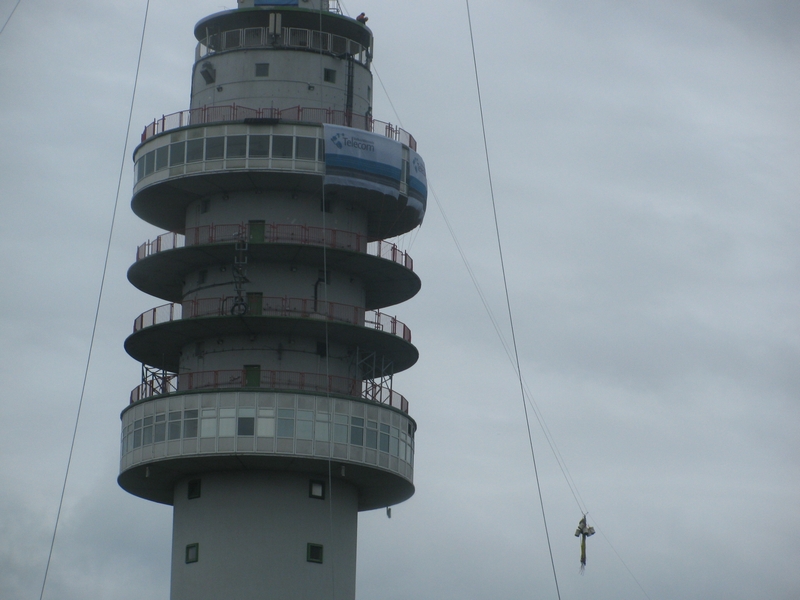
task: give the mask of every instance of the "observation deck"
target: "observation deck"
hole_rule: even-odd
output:
[[[140,218],[163,229],[179,232],[185,227],[185,216],[188,205],[214,189],[229,192],[247,192],[261,188],[322,195],[334,202],[342,193],[351,202],[364,208],[368,215],[368,235],[370,239],[383,239],[405,233],[421,224],[426,209],[427,187],[423,163],[411,145],[413,138],[409,135],[406,144],[393,138],[404,137],[401,130],[390,127],[388,136],[379,136],[360,143],[367,145],[384,139],[399,143],[391,165],[378,162],[354,163],[346,156],[339,157],[334,141],[325,138],[326,123],[315,120],[338,114],[327,110],[292,109],[300,120],[294,122],[256,116],[263,111],[235,106],[217,106],[203,109],[203,123],[196,124],[191,110],[188,119],[190,124],[149,136],[135,151],[136,173],[132,209]],[[340,130],[357,139],[361,130],[345,125]],[[369,185],[354,185],[347,180],[354,174]],[[164,116],[160,128],[164,129],[173,122]],[[359,173],[360,164],[367,165],[370,173]],[[174,118],[179,124],[184,122],[183,116]]]
[[[171,302],[179,302],[183,299],[182,282],[187,274],[210,264],[228,265],[233,263],[236,243],[244,241],[248,242],[250,255],[255,261],[287,262],[312,265],[320,264],[324,251],[329,269],[350,273],[364,282],[367,309],[382,308],[400,303],[414,296],[421,287],[420,279],[413,271],[413,259],[394,244],[382,241],[370,242],[367,237],[356,233],[326,228],[287,224],[259,224],[242,223],[203,226],[185,229],[183,234],[167,233],[140,245],[137,250],[135,263],[129,268],[128,279],[141,291]]]
[[[370,510],[402,502],[414,494],[413,475],[415,422],[406,414],[388,405],[354,399],[254,390],[230,390],[208,389],[203,393],[175,394],[137,402],[123,412],[119,484],[130,493],[159,503],[172,504],[176,481],[197,472],[199,464],[205,472],[259,469],[315,474],[326,480],[332,461],[335,469],[334,478],[352,482],[359,490],[358,510]]]
[[[243,314],[236,313],[235,297],[207,298],[164,305],[142,313],[134,322],[134,331],[125,342],[125,351],[138,361],[160,369],[177,372],[182,351],[186,345],[205,338],[229,335],[255,336],[264,334],[325,338],[327,334],[331,339],[392,357],[392,362],[395,373],[408,369],[418,360],[418,351],[411,343],[411,331],[406,325],[387,315],[337,303],[297,298],[270,298],[259,295],[257,304],[251,302]]]

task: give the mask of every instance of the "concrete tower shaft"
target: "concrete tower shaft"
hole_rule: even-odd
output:
[[[132,208],[138,216],[168,232],[140,246],[127,276],[135,287],[166,302],[138,316],[125,350],[142,364],[142,378],[122,415],[121,486],[134,495],[174,506],[171,599],[294,597],[354,598],[357,512],[400,503],[412,495],[415,423],[408,413],[408,402],[392,385],[393,375],[412,366],[419,357],[407,325],[381,310],[411,298],[421,288],[410,257],[385,239],[406,232],[421,224],[426,204],[425,168],[410,134],[371,118],[372,33],[363,24],[337,13],[325,0],[244,0],[238,9],[215,14],[197,23],[191,109],[163,117],[146,127],[134,156],[136,171]]]

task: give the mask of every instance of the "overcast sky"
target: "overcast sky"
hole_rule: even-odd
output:
[[[800,3],[786,0],[737,1],[472,0],[472,17],[500,228],[522,371],[598,534],[589,539],[587,572],[579,575],[579,541],[572,535],[582,513],[535,419],[532,429],[555,565],[562,599],[795,600],[800,596],[800,468],[800,268],[800,75]],[[133,150],[144,125],[157,116],[188,108],[195,21],[236,3],[217,0],[152,0],[127,153],[123,150],[145,2],[22,2],[0,38],[0,341],[0,599],[38,599],[80,394],[120,165],[125,161],[119,206],[80,426],[45,598],[55,600],[169,598],[171,509],[130,496],[117,487],[119,416],[141,372],[121,346],[137,314],[163,302],[137,292],[124,277],[137,245],[160,233],[130,213]],[[443,209],[505,338],[510,340],[485,162],[465,3],[457,0],[347,1],[350,16],[366,10],[375,38],[375,66],[389,95],[376,83],[375,118],[401,124],[416,137],[434,192],[422,230],[397,242],[410,251],[424,286],[416,299],[390,310],[411,327],[421,355],[418,365],[394,379],[418,424],[414,498],[394,508],[391,521],[380,510],[360,516],[357,598],[363,600],[556,599],[518,381],[442,216]],[[0,0],[0,24],[16,2]]]

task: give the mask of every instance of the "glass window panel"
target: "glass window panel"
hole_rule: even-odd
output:
[[[156,171],[167,168],[168,164],[169,152],[169,147],[167,146],[156,149],[155,167]]]
[[[142,444],[147,445],[152,444],[153,440],[153,430],[152,426],[148,426],[143,428],[142,433]]]
[[[211,418],[201,419],[201,437],[214,437],[216,434],[216,418],[210,419]]]
[[[362,427],[351,427],[351,431],[350,442],[352,445],[363,446],[363,433],[364,431]]]
[[[222,408],[219,410],[220,416],[221,417],[235,417],[236,415],[236,409],[232,408]]]
[[[330,425],[326,422],[321,422],[317,421],[315,429],[315,440],[325,442],[329,441],[329,429]]]
[[[145,175],[145,162],[143,158],[142,158],[137,161],[136,165],[137,171],[137,181],[142,179]]]
[[[227,139],[227,158],[242,158],[246,156],[247,136],[245,135],[239,135],[235,136],[229,136]]]
[[[294,138],[291,136],[286,136],[274,135],[272,141],[272,158],[293,158],[293,142]]]
[[[155,155],[154,151],[146,153],[145,157],[145,176],[146,176],[154,172],[155,160]]]
[[[219,423],[219,437],[230,437],[234,436],[235,432],[236,418],[220,418]]]
[[[143,426],[147,426],[152,424],[153,421],[153,417],[151,416],[149,417],[144,417],[143,421],[142,422]]]
[[[297,413],[297,418],[300,420],[308,420],[313,421],[314,417],[314,415],[312,411],[298,410]]]
[[[202,161],[203,159],[204,139],[197,139],[195,140],[189,140],[186,144],[186,163],[193,162]]]
[[[238,422],[238,435],[243,436],[250,436],[254,435],[255,420],[254,417],[239,417]]]
[[[175,440],[180,439],[181,429],[181,421],[173,421],[169,422],[168,435],[168,440]]]
[[[164,413],[160,413],[155,415],[155,422],[164,422],[166,419],[166,414]]]
[[[178,142],[170,145],[170,165],[174,166],[182,164],[185,162],[185,156],[186,142]]]
[[[368,448],[377,449],[378,434],[376,430],[368,429],[366,431],[366,445]]]
[[[296,137],[296,158],[301,159],[314,160],[316,156],[316,138],[302,137]]]
[[[299,420],[297,422],[297,439],[308,440],[313,439],[313,421]]]
[[[135,420],[134,425],[134,429],[140,429],[142,426],[142,419],[137,419],[139,420]]]
[[[390,436],[385,433],[380,433],[380,450],[384,452],[389,452],[389,442]]]
[[[264,437],[273,437],[275,434],[275,422],[274,418],[258,418],[258,435]]]
[[[336,423],[334,430],[334,441],[338,443],[347,443],[347,439],[348,429],[347,425],[343,425]]]
[[[184,413],[184,418],[187,419],[196,419],[198,416],[198,410],[194,409],[192,410],[185,410]]]
[[[278,412],[278,416],[284,418],[294,418],[294,409],[279,409]]]
[[[181,412],[179,411],[174,411],[169,413],[169,421],[179,421],[181,418]]]
[[[133,448],[137,448],[141,446],[141,442],[142,434],[141,430],[136,430],[135,432],[134,430],[134,435],[133,440],[134,438]]]
[[[287,419],[279,418],[278,421],[277,433],[278,437],[294,437],[294,419]]]
[[[206,160],[221,159],[224,157],[224,149],[225,137],[211,137],[205,139],[205,154]]]
[[[185,421],[184,422],[184,438],[193,438],[197,437],[198,429],[198,419],[190,419]]]
[[[165,441],[166,437],[166,423],[162,422],[160,423],[156,423],[154,427],[154,442],[161,442]]]
[[[249,157],[269,157],[270,143],[270,135],[251,135],[249,142]]]
[[[390,453],[394,456],[398,456],[398,438],[392,437],[390,439]]]

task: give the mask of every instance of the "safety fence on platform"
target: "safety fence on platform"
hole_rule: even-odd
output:
[[[172,113],[156,119],[145,127],[141,136],[141,143],[161,133],[182,127],[214,123],[254,120],[259,121],[284,121],[305,122],[345,126],[380,134],[404,144],[416,151],[417,147],[416,141],[411,134],[399,127],[373,118],[368,115],[361,115],[347,111],[310,107],[295,106],[283,109],[273,108],[264,108],[256,109],[233,104],[229,105],[207,106]]]
[[[413,270],[413,259],[393,243],[383,241],[369,242],[367,237],[357,233],[325,228],[286,224],[246,223],[244,224],[233,224],[211,225],[189,228],[182,234],[171,232],[163,234],[152,240],[141,244],[137,249],[136,257],[137,261],[161,252],[189,246],[246,241],[250,243],[286,243],[321,246],[362,252],[391,261]]]
[[[337,303],[303,298],[265,297],[258,293],[249,293],[244,297],[231,296],[216,298],[204,298],[162,305],[144,312],[135,319],[133,329],[134,334],[145,328],[179,320],[203,317],[228,316],[270,316],[302,318],[315,318],[361,326],[392,334],[400,337],[407,342],[411,343],[411,331],[409,327],[393,317],[377,311],[368,311],[359,307]]]
[[[396,408],[408,414],[408,402],[405,397],[388,387],[370,380],[361,380],[345,377],[312,373],[286,371],[264,370],[249,367],[244,369],[221,370],[183,373],[179,374],[168,372],[150,373],[142,384],[132,390],[130,402],[134,403],[155,396],[198,390],[245,389],[290,390],[315,393],[328,393],[356,397]]]

